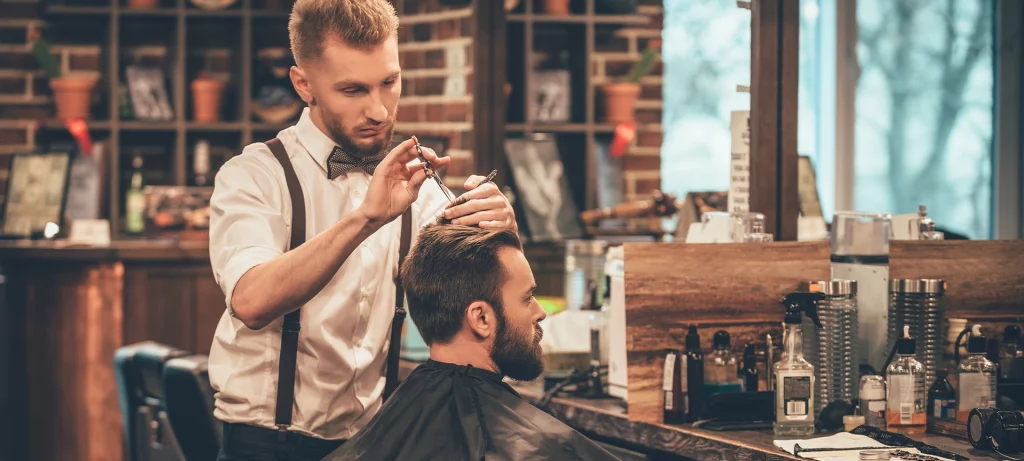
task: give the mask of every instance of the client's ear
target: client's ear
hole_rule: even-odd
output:
[[[496,335],[497,331],[497,314],[489,303],[482,301],[474,301],[466,310],[466,316],[465,321],[469,328],[478,338],[485,339]]]

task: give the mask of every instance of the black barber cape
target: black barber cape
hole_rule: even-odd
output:
[[[407,461],[430,460],[456,461],[501,460],[578,460],[597,461],[618,459],[594,442],[525,400],[496,373],[480,369],[429,360],[415,369],[361,432],[326,457],[323,461]]]

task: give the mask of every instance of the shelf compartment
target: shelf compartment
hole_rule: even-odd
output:
[[[195,120],[192,82],[202,74],[224,82],[218,111],[219,119],[213,124],[236,122],[241,121],[242,103],[241,93],[243,84],[242,39],[242,18],[211,17],[189,16],[187,20],[186,51],[187,49],[184,86],[186,98],[184,102],[185,108],[184,119],[191,122]]]

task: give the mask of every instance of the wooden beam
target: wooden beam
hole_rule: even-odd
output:
[[[486,0],[475,0],[473,18],[475,25],[473,36],[473,92],[474,170],[475,174],[487,174],[493,169],[497,169],[498,173],[494,181],[498,186],[508,184],[511,177],[504,161],[504,150],[506,102],[504,91],[504,83],[506,79],[506,42],[507,38],[505,14],[502,3]]]
[[[751,189],[750,203],[751,211],[765,213],[766,227],[778,241],[793,241],[797,240],[798,201],[797,105],[799,42],[799,0],[763,0],[753,3],[751,52],[752,58],[751,98]]]

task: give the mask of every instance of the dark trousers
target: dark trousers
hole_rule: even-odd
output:
[[[217,461],[320,461],[327,455],[342,445],[345,440],[323,440],[292,432],[288,433],[282,442],[276,430],[243,424],[223,423],[223,442]]]

